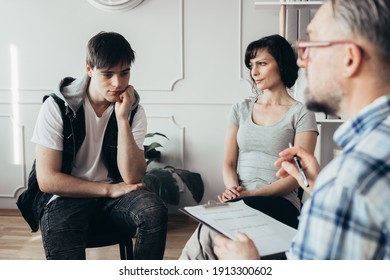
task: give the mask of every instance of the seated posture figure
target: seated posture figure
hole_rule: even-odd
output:
[[[234,105],[230,113],[224,152],[223,175],[226,190],[218,197],[221,202],[232,200],[243,199],[246,204],[296,229],[301,205],[297,190],[299,186],[296,180],[291,177],[281,179],[276,176],[277,169],[274,165],[281,151],[288,147],[289,142],[304,147],[309,151],[314,152],[315,145],[318,132],[314,114],[306,109],[303,104],[293,99],[288,93],[287,89],[293,86],[298,76],[298,68],[293,50],[288,42],[282,37],[278,35],[272,35],[253,42],[248,45],[245,55],[245,64],[249,70],[254,87],[259,94],[254,98],[246,99]],[[216,257],[212,249],[216,232],[206,227],[200,225],[187,243],[181,254],[180,259],[215,259]]]
[[[130,236],[137,229],[134,251],[134,259],[163,259],[165,247],[167,224],[167,208],[162,200],[153,193],[144,190],[144,185],[140,180],[147,169],[143,151],[143,144],[147,128],[146,116],[143,108],[139,103],[139,95],[129,83],[130,77],[130,67],[134,60],[134,52],[126,39],[122,35],[111,32],[101,32],[90,39],[87,46],[86,75],[77,79],[68,77],[62,80],[51,96],[45,100],[38,117],[32,139],[36,146],[36,159],[29,177],[29,188],[18,200],[18,206],[35,232],[40,224],[46,259],[86,259],[87,232],[96,224],[111,228],[115,231]]]
[[[297,155],[300,159],[310,187],[304,189],[311,192],[311,197],[303,206],[297,233],[286,254],[288,259],[379,259],[390,260],[390,144],[390,33],[390,1],[384,0],[327,0],[320,8],[307,28],[309,41],[297,42],[298,56],[298,65],[305,68],[307,77],[306,104],[309,109],[340,116],[346,121],[335,133],[333,138],[337,145],[344,150],[321,171],[316,158],[301,147],[293,147],[282,152],[275,165],[282,168],[276,173],[283,178],[294,176],[302,186],[298,171],[294,164],[293,156]],[[219,259],[257,259],[263,248],[256,248],[251,240],[241,232],[237,241],[230,240],[222,236],[216,238],[214,251]]]

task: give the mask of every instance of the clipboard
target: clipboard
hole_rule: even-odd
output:
[[[179,211],[180,211],[187,215],[199,223],[203,224],[216,231],[221,234],[225,235],[224,233],[219,230],[219,229],[214,227],[206,221],[199,218],[195,215],[191,213],[192,212],[188,210],[187,211],[188,207],[183,207],[185,208],[180,208]],[[221,203],[214,201],[209,201],[208,203],[201,205],[206,209],[216,208],[223,207],[227,207],[230,205],[227,203]]]
[[[273,218],[259,211],[248,206],[241,200],[234,202],[221,203],[215,202],[209,202],[204,205],[193,206],[185,207],[179,210],[199,222],[235,241],[235,232],[240,231],[246,233],[254,242],[260,254],[262,259],[285,259],[285,253],[288,249],[292,240],[295,235],[297,230],[280,222]]]

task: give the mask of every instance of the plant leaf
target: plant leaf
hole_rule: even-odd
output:
[[[161,152],[154,149],[150,150],[147,150],[145,147],[144,149],[144,156],[146,160],[147,158],[147,164],[154,161],[159,162],[160,162],[161,158]]]
[[[156,142],[154,142],[148,145],[144,145],[145,148],[146,146],[146,151],[145,149],[144,153],[147,153],[152,150],[160,147],[164,147],[162,145]]]
[[[182,180],[190,191],[195,201],[198,203],[202,200],[204,193],[204,186],[203,181],[200,174],[198,173],[191,172],[187,170],[179,169],[174,169],[174,171]]]
[[[168,171],[161,168],[156,168],[146,172],[146,174],[140,180],[145,183],[147,190],[154,192],[159,196],[167,203],[174,205],[178,205],[180,200],[180,196],[179,189],[177,182],[173,177],[171,172]]]
[[[163,134],[158,132],[153,132],[155,133],[147,133],[145,136],[145,138],[148,138],[156,136],[156,135],[159,136],[163,137],[169,140],[167,136]]]

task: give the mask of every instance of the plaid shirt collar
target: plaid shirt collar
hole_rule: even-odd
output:
[[[364,108],[360,113],[351,119],[347,121],[337,129],[335,133],[333,138],[335,142],[338,146],[347,150],[355,145],[359,140],[361,136],[370,131],[374,128],[386,118],[390,115],[390,95],[386,95],[376,99],[376,100],[369,105]]]

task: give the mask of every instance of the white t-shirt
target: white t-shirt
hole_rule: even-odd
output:
[[[101,153],[105,130],[109,119],[113,111],[113,104],[106,109],[101,117],[97,117],[88,98],[84,98],[84,107],[86,134],[85,138],[77,154],[71,174],[73,176],[95,182],[109,181],[107,169],[103,162]],[[60,151],[63,151],[63,123],[60,109],[54,99],[50,97],[43,104],[39,113],[31,141],[44,147]],[[147,124],[145,112],[142,106],[138,104],[138,108],[133,120],[132,131],[134,139],[139,149],[143,150],[143,145],[147,128]]]

